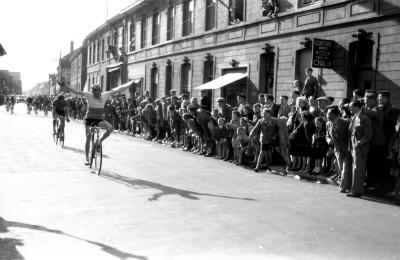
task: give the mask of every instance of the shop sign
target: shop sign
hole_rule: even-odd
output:
[[[313,41],[312,56],[312,67],[319,68],[333,68],[333,58],[334,44],[335,42],[331,40],[318,39],[314,39]]]

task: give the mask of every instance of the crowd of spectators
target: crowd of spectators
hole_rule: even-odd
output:
[[[339,183],[340,191],[351,197],[360,197],[365,191],[394,196],[399,195],[400,147],[400,133],[397,129],[399,110],[391,105],[389,91],[381,92],[354,90],[352,99],[344,98],[336,101],[333,97],[319,96],[315,86],[317,83],[309,73],[304,85],[301,89],[297,81],[294,82],[294,87],[288,95],[281,95],[279,104],[275,103],[274,97],[269,94],[259,94],[257,104],[248,104],[245,94],[238,94],[236,106],[229,105],[224,98],[217,99],[218,107],[212,109],[211,100],[203,93],[200,101],[188,94],[177,96],[175,90],[171,90],[170,95],[154,100],[147,96],[142,96],[136,93],[132,99],[122,95],[114,96],[107,101],[105,108],[105,119],[111,123],[116,130],[129,135],[137,136],[149,141],[167,144],[174,148],[252,168],[256,172],[269,169],[272,164],[283,164],[287,173],[325,176]],[[80,98],[68,97],[70,118],[83,120],[86,109],[86,101]]]

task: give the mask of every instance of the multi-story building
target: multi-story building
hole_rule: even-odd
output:
[[[87,60],[86,55],[87,54],[86,49],[82,46],[80,47],[74,51],[70,58],[71,64],[71,71],[70,86],[75,89],[80,91],[84,90],[84,85],[85,87],[87,73],[86,71],[87,69],[86,64]]]
[[[272,93],[276,98],[291,91],[294,79],[304,83],[306,67],[313,67],[321,86],[320,94],[337,98],[350,97],[353,90],[357,88],[378,90],[387,89],[391,91],[394,101],[400,105],[400,2],[396,0],[278,0],[274,1],[256,0],[177,0],[163,1],[141,0],[134,3],[88,36],[86,40],[88,63],[88,79],[109,89],[128,80],[140,79],[136,91],[147,92],[154,98],[168,94],[170,89],[176,89],[178,93],[187,92],[198,98],[202,90],[214,100],[223,96],[234,106],[237,93],[246,93],[250,102],[256,101],[258,93]]]

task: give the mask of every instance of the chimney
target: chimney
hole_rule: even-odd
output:
[[[74,50],[74,43],[75,42],[71,41],[70,46],[70,52],[71,54]]]

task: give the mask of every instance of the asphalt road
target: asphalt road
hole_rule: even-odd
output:
[[[298,181],[294,179],[263,173],[255,173],[229,163],[195,155],[165,146],[114,133],[104,144],[105,157],[102,174],[97,176],[83,164],[84,127],[80,122],[72,122],[66,125],[65,149],[56,146],[52,139],[51,119],[42,115],[26,115],[24,104],[19,104],[14,115],[6,114],[3,105],[0,110],[0,259],[140,259],[159,260],[180,259],[184,260],[199,259],[251,259],[400,259],[400,207],[363,199],[348,198],[332,186]]]

